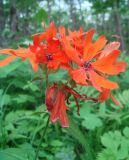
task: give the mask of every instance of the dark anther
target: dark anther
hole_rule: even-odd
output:
[[[53,56],[50,54],[46,54],[46,57],[47,61],[53,60]]]
[[[91,61],[85,61],[83,65],[84,68],[87,72],[90,68],[91,70],[92,64],[91,66]]]

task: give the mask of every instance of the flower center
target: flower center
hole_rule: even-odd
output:
[[[88,71],[92,68],[91,61],[85,61],[83,65],[83,68],[86,70],[84,71]]]
[[[47,55],[46,53],[46,57],[47,61],[53,60],[53,56],[52,55],[48,53]]]

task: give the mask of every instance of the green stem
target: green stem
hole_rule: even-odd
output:
[[[87,154],[86,152],[86,156],[87,160],[90,159],[88,160],[93,160],[93,158],[94,160],[92,151],[89,141],[89,139],[87,139],[87,143],[85,143],[85,147]]]
[[[48,69],[46,67],[46,89],[48,85]]]
[[[41,137],[41,139],[37,149],[36,154],[34,160],[37,160],[39,153],[42,143],[43,140],[48,127],[49,121],[50,116],[49,116],[47,121],[46,124],[45,128]]]

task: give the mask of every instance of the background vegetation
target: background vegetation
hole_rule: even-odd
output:
[[[105,34],[109,40],[113,41],[117,40],[121,42],[121,48],[123,52],[121,59],[123,59],[129,64],[128,52],[129,48],[129,0],[48,0],[0,0],[0,47],[16,48],[20,46],[24,47],[32,41],[30,35],[43,30],[42,21],[47,25],[50,21],[54,21],[58,25],[63,25],[72,29],[77,29],[82,25],[87,30],[91,27],[97,28],[97,32],[96,36],[100,34]],[[101,104],[95,104],[88,102],[80,102],[81,107],[80,116],[76,116],[76,108],[72,98],[70,106],[71,109],[69,113],[70,125],[69,129],[62,129],[59,124],[50,124],[39,152],[39,160],[129,160],[129,94],[129,67],[126,72],[114,77],[114,80],[120,83],[120,89],[114,92],[114,94],[123,106],[123,110],[113,104],[111,100],[109,100],[105,103]],[[4,68],[0,68],[0,160],[34,160],[35,154],[43,132],[48,117],[44,103],[45,81],[35,81],[36,77],[42,73],[33,73],[28,61],[22,62],[15,60],[14,62]],[[78,87],[78,92],[96,96],[96,91],[89,87]],[[50,75],[49,82],[59,81],[66,77],[60,71],[56,76]],[[0,56],[0,60],[4,57]]]

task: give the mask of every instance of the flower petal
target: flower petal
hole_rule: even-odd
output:
[[[97,73],[93,71],[90,71],[88,72],[90,80],[92,83],[92,84],[97,90],[102,91],[102,88],[109,89],[114,89],[118,88],[118,84],[114,82],[110,81],[99,75]]]
[[[113,51],[107,56],[100,59],[95,62],[92,63],[92,65],[97,66],[102,66],[107,65],[108,67],[110,63],[111,64],[115,63],[115,62],[117,58],[120,54],[120,51],[119,50],[115,50]]]
[[[48,86],[46,90],[45,97],[45,103],[47,107],[47,109],[50,113],[51,112],[54,106],[53,107],[54,104],[57,92],[58,89],[57,88],[55,85],[51,85],[53,86]]]
[[[96,42],[92,44],[88,51],[86,57],[85,55],[85,60],[90,60],[95,57],[98,53],[105,45],[107,41],[106,37],[103,35],[101,35]]]
[[[58,91],[56,98],[56,99],[52,112],[50,117],[50,121],[54,123],[59,119],[60,122],[62,127],[66,127],[70,126],[68,124],[68,118],[66,114],[66,111],[68,108],[65,103],[65,95],[62,91]]]
[[[0,50],[0,54],[12,54],[10,55],[14,54],[15,56],[15,52],[16,50],[9,48],[5,49]]]
[[[110,95],[110,90],[108,89],[103,89],[102,92],[100,92],[99,98],[98,98],[101,103],[108,99]]]
[[[101,54],[99,58],[99,59],[108,55],[114,50],[116,50],[120,47],[120,43],[118,42],[112,42],[108,44],[107,44]]]
[[[34,71],[37,72],[38,70],[38,63],[34,60],[36,59],[30,59],[32,58],[29,59],[31,64]]]
[[[116,105],[122,108],[123,107],[119,101],[111,94],[110,93],[111,98]]]
[[[60,62],[59,62],[55,60],[52,60],[48,62],[47,65],[48,69],[58,70],[57,69],[59,68]]]
[[[49,41],[50,40],[55,37],[56,37],[56,32],[57,30],[55,25],[54,22],[51,22],[47,30],[45,31],[47,32],[43,32],[40,36],[39,35],[40,41],[44,40],[44,39]]]
[[[128,65],[124,62],[115,62],[120,53],[120,51],[118,50],[116,50],[114,51],[105,57],[102,58],[97,61],[92,63],[92,65],[94,69],[99,71],[103,73],[106,73],[110,75],[117,74],[124,71],[127,66]]]
[[[102,89],[104,90],[100,93],[99,97],[99,101],[102,102],[104,102],[106,100],[110,97],[111,97],[112,101],[118,106],[122,108],[122,106],[119,101],[115,98],[111,92],[111,90],[107,89]]]
[[[82,62],[79,56],[80,54],[76,49],[75,50],[65,38],[63,41],[63,44],[64,50],[68,58],[73,61],[79,65],[82,65]]]
[[[35,36],[33,42],[34,46],[38,46],[40,43],[40,41],[39,36]]]
[[[87,85],[86,78],[87,80],[86,74],[84,69],[80,68],[80,69],[71,70],[70,73],[72,77],[73,80],[77,83],[81,85]]]
[[[120,72],[124,72],[127,67],[127,63],[123,61],[118,61],[120,62],[115,63],[115,65],[118,69]]]
[[[83,58],[86,59],[87,57],[87,55],[88,51],[92,44],[92,39],[95,32],[95,29],[93,28],[89,30],[86,34],[86,36],[85,45]]]
[[[59,29],[59,33],[61,37],[64,37],[66,33],[65,27],[64,26],[60,26]]]
[[[0,60],[0,67],[6,66],[7,65],[17,57],[13,55],[12,55],[10,56],[9,56],[3,60]]]

